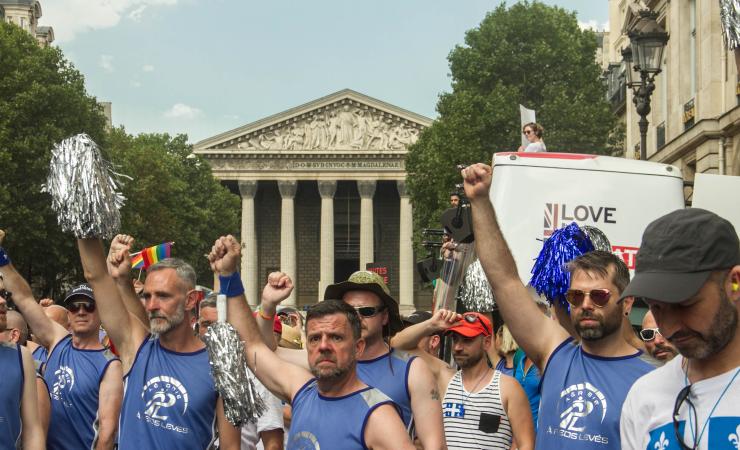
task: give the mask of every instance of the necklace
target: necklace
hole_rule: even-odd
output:
[[[689,408],[689,420],[688,420],[695,447],[698,446],[702,438],[711,417],[722,399],[737,377],[740,372],[740,368],[739,367],[723,390],[710,411],[697,438],[694,428],[693,430],[693,422],[691,419],[691,408]],[[686,365],[685,382],[688,386],[688,360]],[[695,412],[698,420],[698,415],[696,411]]]
[[[489,370],[487,367],[486,369],[480,377],[472,389],[465,396],[464,378],[461,371],[461,384],[462,390],[461,399],[463,410],[464,410],[465,401],[472,395],[479,385]]]

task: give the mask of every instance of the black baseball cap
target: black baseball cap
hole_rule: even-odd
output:
[[[77,286],[72,289],[66,294],[62,303],[64,305],[68,304],[72,300],[76,298],[83,297],[93,302],[95,301],[94,294],[92,289],[89,285],[85,283]]]
[[[417,310],[402,319],[404,323],[408,323],[414,325],[421,323],[432,318],[432,313],[425,311],[421,310]]]
[[[713,271],[727,269],[740,264],[740,242],[736,231],[729,221],[709,211],[698,208],[689,208],[672,212],[657,219],[648,225],[643,235],[641,246],[636,256],[635,276],[620,297],[641,297],[667,303],[680,303],[695,295],[707,280]]]

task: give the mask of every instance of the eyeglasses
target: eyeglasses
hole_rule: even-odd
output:
[[[358,312],[361,317],[367,318],[372,317],[378,314],[384,310],[386,306],[379,306],[375,307],[371,306],[362,306],[353,308]]]
[[[84,308],[86,312],[91,313],[95,312],[96,308],[95,303],[89,302],[75,302],[68,305],[67,306],[68,311],[73,312],[71,313],[76,313],[80,311],[80,309]]]
[[[488,335],[492,334],[492,331],[488,326],[481,318],[479,315],[472,313],[467,313],[463,314],[463,319],[467,322],[471,324],[475,323],[476,321],[481,323],[483,327],[485,332],[489,334]]]
[[[602,308],[608,303],[611,296],[610,290],[604,289],[594,289],[590,291],[585,291],[572,289],[567,291],[566,295],[566,299],[571,306],[577,307],[581,305],[585,299],[586,295],[590,297],[595,306]]]
[[[642,340],[646,342],[652,341],[658,335],[662,335],[659,330],[658,328],[644,328],[639,333]]]
[[[696,441],[694,446],[688,446],[683,440],[683,435],[680,429],[680,423],[679,419],[680,415],[680,408],[684,402],[688,404],[690,409],[694,410],[693,418],[694,422],[694,430],[698,430],[698,420],[695,407],[689,398],[691,385],[687,385],[678,393],[673,412],[673,420],[674,432],[678,443],[683,450],[695,450],[698,448]],[[691,411],[689,411],[689,417],[691,420]]]
[[[528,135],[533,133],[533,131],[531,130],[525,130],[524,129],[523,134]]]

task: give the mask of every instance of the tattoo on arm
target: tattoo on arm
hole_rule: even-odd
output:
[[[437,389],[433,389],[431,392],[431,398],[434,400],[440,400],[440,396],[438,391]]]

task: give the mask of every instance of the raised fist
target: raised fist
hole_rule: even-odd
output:
[[[115,236],[111,243],[108,256],[106,260],[108,272],[115,279],[128,278],[131,270],[131,262],[130,251],[135,239],[128,235],[119,234]]]
[[[217,239],[207,257],[209,261],[212,271],[217,274],[223,276],[227,276],[232,274],[237,271],[241,255],[241,247],[238,241],[231,235],[223,236]]]
[[[492,176],[492,169],[490,166],[479,163],[467,167],[461,171],[464,182],[464,188],[467,198],[472,202],[487,198],[491,184]]]
[[[267,283],[263,289],[261,301],[266,306],[276,307],[280,302],[289,297],[294,287],[291,279],[287,274],[280,272],[273,272],[269,274]]]

